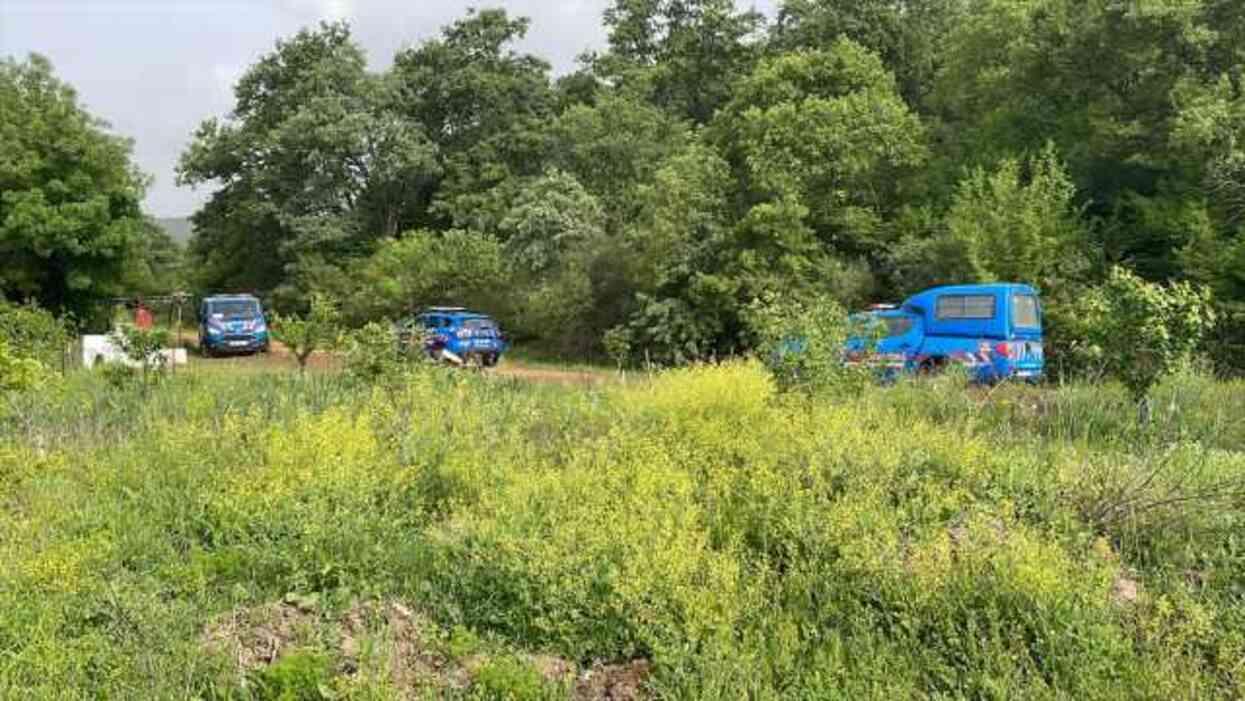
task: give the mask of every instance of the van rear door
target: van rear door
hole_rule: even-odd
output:
[[[1041,374],[1044,364],[1044,353],[1042,333],[1042,313],[1040,301],[1036,293],[1022,288],[1011,292],[1009,296],[1010,325],[1009,358],[1015,370],[1021,375]]]

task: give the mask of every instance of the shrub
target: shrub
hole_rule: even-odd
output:
[[[1148,396],[1154,385],[1189,359],[1215,321],[1209,291],[1181,282],[1164,285],[1145,282],[1129,271],[1117,267],[1112,270],[1106,282],[1085,296],[1079,316],[1085,341],[1082,349],[1103,371],[1122,382],[1142,408],[1143,418],[1148,418]]]
[[[400,336],[389,323],[371,322],[361,328],[343,336],[345,351],[345,372],[348,377],[363,383],[371,383],[396,377],[406,368],[409,362],[418,361],[422,356],[404,347]]]
[[[47,372],[44,366],[35,359],[20,355],[15,348],[11,347],[6,339],[0,337],[0,394],[7,392],[28,390],[37,386],[42,380]]]
[[[470,698],[491,701],[551,701],[566,695],[557,693],[558,690],[547,685],[541,675],[535,668],[512,656],[503,656],[491,659],[476,672]]]
[[[798,391],[811,394],[832,390],[858,391],[870,378],[870,373],[860,368],[850,367],[844,363],[845,342],[852,336],[847,314],[832,299],[820,298],[804,302],[767,297],[752,304],[748,311],[750,326],[758,340],[757,351],[762,361],[771,371],[782,391]]]
[[[32,304],[19,306],[0,300],[0,340],[8,344],[11,351],[21,356],[37,360],[48,368],[59,368],[71,334],[67,322],[56,318],[53,314]]]

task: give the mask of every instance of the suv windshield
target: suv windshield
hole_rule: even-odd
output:
[[[259,316],[259,306],[257,302],[252,300],[231,300],[227,301],[214,301],[209,303],[208,312],[210,316],[220,315],[229,318],[251,318]]]

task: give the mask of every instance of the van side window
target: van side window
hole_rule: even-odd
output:
[[[986,320],[995,318],[996,314],[995,305],[995,297],[991,295],[945,295],[938,298],[936,304],[936,319],[943,320],[967,319],[974,320]]]
[[[1040,328],[1040,317],[1038,300],[1034,295],[1017,294],[1012,296],[1013,314],[1013,322],[1015,327]]]

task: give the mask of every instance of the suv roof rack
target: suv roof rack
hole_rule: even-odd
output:
[[[434,306],[425,308],[425,312],[465,312],[469,309],[461,307]]]

